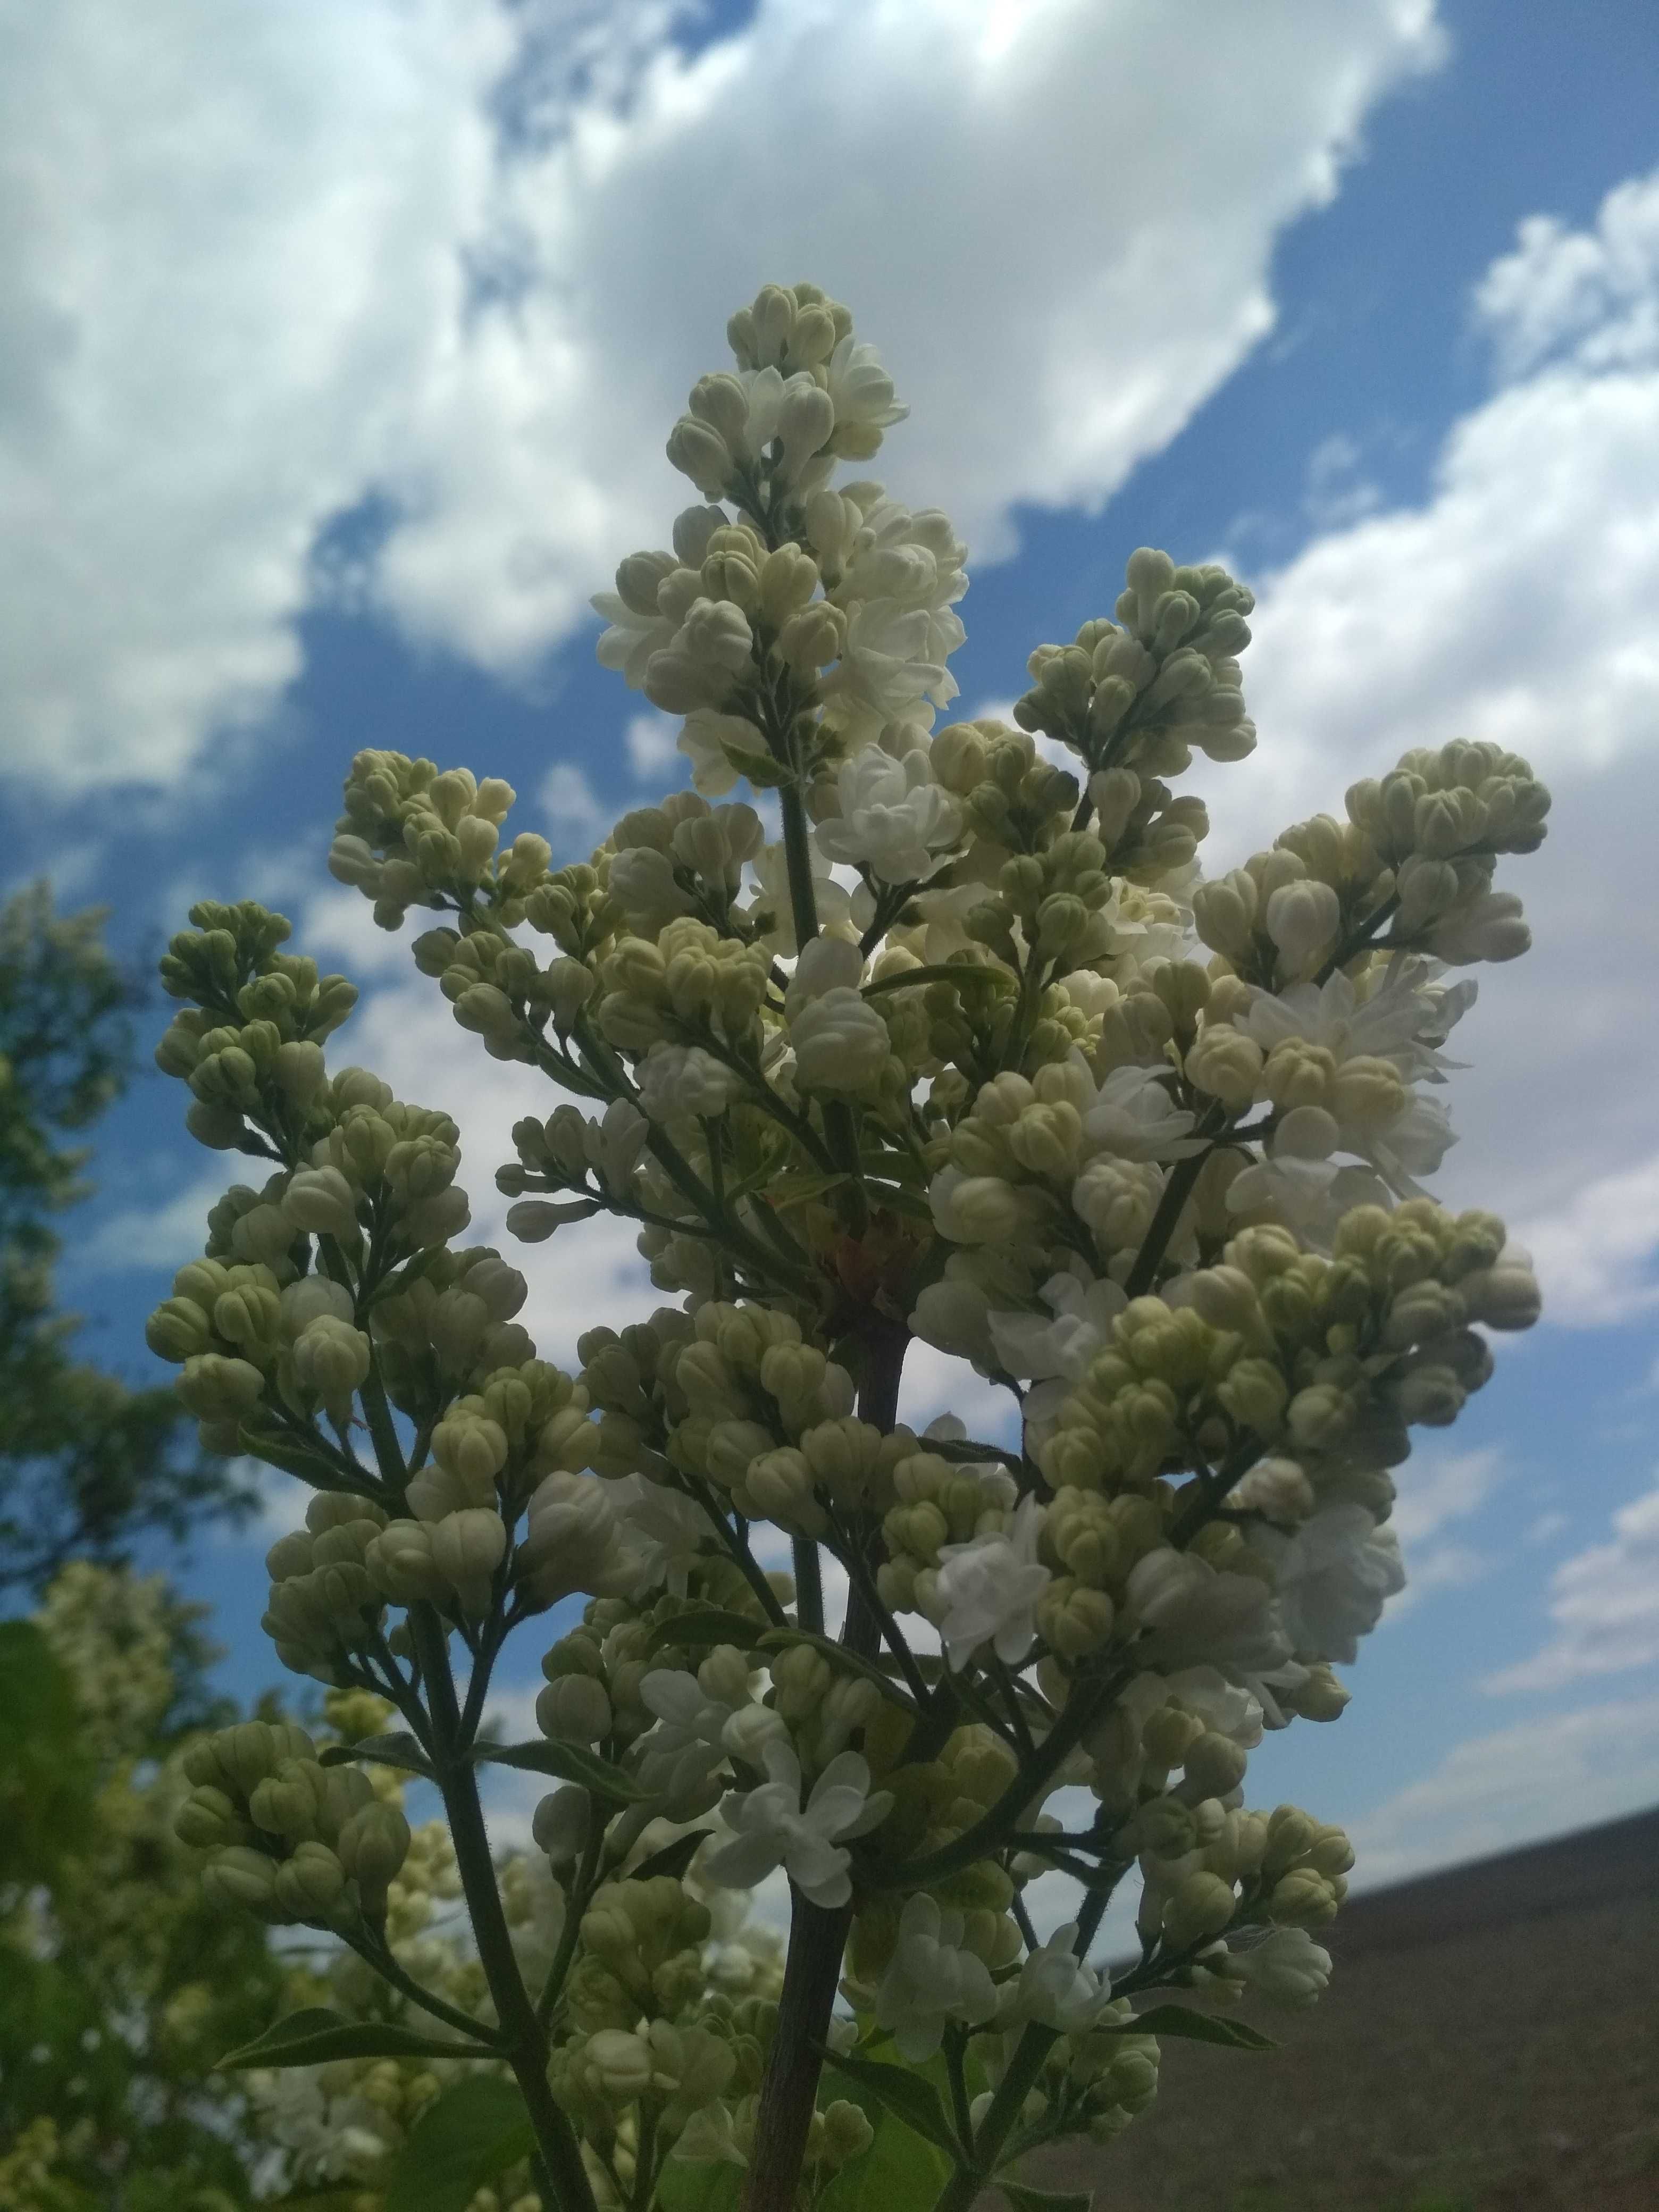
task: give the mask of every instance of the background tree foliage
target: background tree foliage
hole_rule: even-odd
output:
[[[198,1632],[201,1608],[181,1604],[162,1580],[77,1561],[59,1572],[36,1616],[0,1625],[0,2205],[8,2212],[229,2212],[249,2203],[258,2159],[240,2101],[208,2080],[223,2051],[264,2026],[289,1976],[261,1925],[215,1906],[172,1826],[187,1785],[178,1762],[183,1747],[199,1730],[237,1717],[206,1680],[216,1653]]]
[[[57,914],[49,886],[39,882],[0,908],[0,1589],[39,1592],[68,1559],[119,1559],[146,1535],[181,1542],[208,1517],[240,1514],[252,1503],[248,1489],[225,1463],[199,1453],[169,1388],[136,1389],[75,1356],[76,1317],[58,1311],[52,1268],[61,1246],[52,1218],[85,1194],[86,1151],[64,1140],[88,1127],[121,1091],[132,1071],[132,1041],[126,1015],[137,994],[102,942],[103,912]]]

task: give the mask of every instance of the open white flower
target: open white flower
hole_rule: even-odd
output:
[[[1059,1929],[1048,1942],[1026,1956],[1017,1980],[1004,1985],[999,1995],[999,2022],[1010,2027],[1030,2021],[1064,2033],[1086,2033],[1112,2002],[1109,1978],[1090,1966],[1074,1950],[1079,1924],[1074,1922]]]
[[[1036,1498],[1027,1497],[1016,1509],[1009,1531],[940,1547],[937,1592],[943,1612],[939,1625],[948,1665],[955,1670],[988,1641],[1005,1663],[1014,1663],[1026,1654],[1036,1635],[1035,1607],[1053,1577],[1036,1558],[1042,1525],[1042,1510]]]
[[[1276,1927],[1254,1947],[1231,1951],[1228,1968],[1269,2002],[1288,2008],[1304,2008],[1316,2002],[1328,1983],[1332,1969],[1331,1955],[1300,1927]]]
[[[723,1741],[725,1728],[738,1708],[730,1702],[709,1697],[694,1674],[665,1668],[646,1674],[640,1683],[640,1700],[659,1723],[642,1744],[639,1778],[646,1788],[672,1800],[682,1798],[723,1762],[726,1755]]]
[[[1172,1161],[1202,1149],[1201,1141],[1190,1137],[1195,1117],[1191,1112],[1175,1108],[1162,1077],[1169,1071],[1132,1065],[1115,1069],[1100,1086],[1098,1096],[1084,1115],[1085,1131],[1093,1146],[1125,1159]]]
[[[803,1804],[799,1760],[788,1741],[775,1738],[764,1750],[769,1781],[750,1792],[729,1794],[721,1809],[734,1838],[703,1858],[702,1876],[720,1887],[750,1888],[781,1864],[795,1887],[812,1903],[830,1909],[845,1904],[851,1896],[850,1857],[843,1841],[867,1832],[884,1820],[893,1802],[890,1791],[870,1792],[870,1770],[860,1754],[845,1751],[828,1763]]]
[[[825,367],[826,386],[834,408],[836,423],[877,431],[906,418],[909,408],[896,402],[892,380],[881,363],[875,347],[849,334],[837,342]]]
[[[1279,1603],[1285,1630],[1297,1652],[1311,1657],[1351,1663],[1357,1658],[1358,1640],[1376,1628],[1388,1599],[1405,1587],[1406,1575],[1396,1534],[1355,1502],[1322,1507],[1291,1535],[1265,1527],[1252,1533],[1250,1545],[1273,1562],[1277,1573]]]
[[[994,2016],[998,1994],[984,1961],[962,1946],[966,1921],[960,1912],[944,1913],[933,1898],[918,1893],[906,1900],[895,1951],[876,1995],[877,2025],[891,2032],[901,2056],[912,2063],[921,2063],[939,2049],[947,2022],[978,2025]]]
[[[1027,1436],[1035,1443],[1040,1441],[1070,1389],[1083,1380],[1092,1360],[1110,1340],[1112,1323],[1128,1302],[1122,1285],[1106,1277],[1091,1282],[1078,1272],[1062,1271],[1048,1278],[1038,1292],[1048,1311],[1047,1316],[1021,1311],[989,1311],[987,1321],[997,1360],[1006,1373],[1034,1382],[1023,1404]]]
[[[821,823],[816,834],[819,849],[832,861],[868,865],[883,881],[895,884],[920,880],[930,872],[935,854],[951,846],[960,836],[963,818],[959,803],[933,781],[927,755],[918,747],[896,758],[872,744],[843,763],[838,776],[841,817]]]

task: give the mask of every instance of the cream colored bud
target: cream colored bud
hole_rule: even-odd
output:
[[[1184,1056],[1184,1072],[1188,1082],[1236,1112],[1250,1103],[1255,1096],[1264,1063],[1263,1051],[1253,1038],[1226,1023],[1209,1021]]]
[[[431,1529],[417,1520],[395,1520],[369,1543],[364,1559],[365,1568],[378,1591],[396,1603],[407,1604],[418,1600],[431,1601],[447,1595],[449,1585],[434,1557]]]
[[[447,1516],[431,1526],[432,1559],[438,1571],[454,1589],[465,1612],[476,1617],[489,1612],[491,1604],[493,1579],[507,1553],[507,1529],[500,1514],[486,1508],[469,1508]]]
[[[1280,953],[1284,970],[1291,976],[1301,976],[1334,941],[1341,921],[1339,896],[1331,885],[1309,878],[1285,884],[1268,896],[1264,915],[1266,931]]]
[[[838,659],[846,647],[847,621],[841,610],[826,601],[816,601],[785,622],[779,636],[779,647],[787,663],[800,673],[810,676]]]
[[[355,1917],[346,1900],[347,1875],[337,1855],[324,1843],[316,1840],[301,1842],[291,1856],[276,1869],[274,1887],[275,1899],[285,1915],[298,1922],[333,1925],[337,1919]]]
[[[343,1419],[357,1389],[368,1377],[373,1360],[368,1335],[337,1317],[323,1316],[308,1323],[292,1347],[295,1375],[302,1389],[316,1394],[336,1416]]]
[[[355,1194],[343,1175],[336,1167],[296,1170],[281,1200],[283,1209],[297,1230],[315,1234],[329,1234],[354,1249],[359,1236]]]
[[[1186,1875],[1164,1902],[1161,1918],[1164,1936],[1173,1948],[1182,1948],[1222,1932],[1232,1919],[1236,1901],[1232,1887],[1214,1875],[1200,1872]]]
[[[551,1740],[585,1743],[598,1742],[611,1733],[614,1719],[611,1700],[603,1682],[591,1676],[567,1674],[550,1682],[538,1695],[535,1710],[538,1729]]]
[[[262,1852],[248,1846],[234,1846],[219,1852],[203,1872],[203,1887],[226,1905],[239,1906],[269,1922],[281,1922],[286,1911],[276,1893],[276,1863]]]
[[[719,431],[694,416],[687,415],[677,421],[667,442],[666,455],[674,467],[688,476],[708,499],[719,499],[724,495],[732,471],[733,463],[732,451]]]

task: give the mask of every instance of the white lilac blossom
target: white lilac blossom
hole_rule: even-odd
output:
[[[979,2024],[991,2019],[997,2008],[997,1990],[984,1961],[963,1946],[965,1922],[960,1912],[945,1912],[933,1898],[921,1893],[909,1898],[904,1906],[893,1955],[876,1993],[875,2014],[878,2026],[890,2032],[900,2055],[914,2064],[923,2063],[939,2049],[947,2024]]]
[[[882,366],[875,346],[855,339],[850,333],[837,343],[825,367],[825,387],[833,406],[836,425],[866,431],[880,430],[908,417],[909,409],[896,401],[891,378]]]
[[[1007,1532],[942,1547],[937,1586],[941,1639],[950,1667],[959,1669],[971,1654],[988,1644],[1000,1660],[1011,1665],[1026,1656],[1036,1634],[1035,1607],[1053,1577],[1036,1557],[1042,1525],[1042,1510],[1036,1498],[1025,1498],[1015,1510]]]
[[[678,717],[693,785],[625,814],[588,859],[561,868],[501,780],[374,749],[353,759],[330,863],[391,931],[422,911],[414,959],[488,1054],[566,1093],[518,1119],[498,1179],[509,1234],[535,1244],[600,1213],[633,1224],[659,1300],[629,1325],[580,1327],[568,1369],[536,1356],[525,1279],[466,1232],[459,1125],[325,1053],[356,994],[284,946],[289,925],[255,903],[198,906],[163,967],[178,1011],[158,1051],[204,1145],[260,1162],[226,1194],[146,1332],[210,1451],[253,1454],[322,1485],[270,1556],[266,1624],[284,1665],[326,1686],[339,1748],[264,1721],[189,1746],[179,1826],[222,1898],[340,1934],[328,1995],[353,2019],[380,2016],[367,1963],[380,1939],[554,2093],[532,2116],[538,2157],[580,2202],[597,2152],[641,2204],[661,2195],[665,2157],[746,2166],[756,2203],[820,2195],[869,2136],[851,2104],[813,2102],[838,1978],[906,2068],[950,2045],[984,2094],[962,2197],[1068,2127],[1109,2136],[1152,2095],[1156,2057],[1070,1925],[1044,1942],[1009,1882],[1063,1881],[1083,1857],[1140,1886],[1136,1984],[1310,2002],[1352,1856],[1345,1838],[1295,1807],[1251,1811],[1244,1784],[1263,1730],[1342,1714],[1338,1676],[1402,1580],[1382,1507],[1414,1424],[1449,1422],[1492,1367],[1486,1334],[1537,1318],[1537,1282],[1492,1214],[1444,1210],[1419,1193],[1449,1146],[1447,1042],[1475,988],[1441,966],[1522,951],[1527,926],[1496,866],[1540,843],[1548,797],[1519,757],[1483,742],[1414,749],[1223,878],[1200,877],[1210,811],[1182,777],[1250,753],[1242,668],[1253,597],[1221,568],[1137,550],[1111,604],[1034,651],[1011,713],[933,726],[955,695],[966,552],[946,514],[837,477],[904,414],[848,309],[811,285],[764,287],[727,326],[735,365],[697,380],[667,452],[703,495],[599,599],[601,662]],[[536,1807],[533,1868],[416,1837],[354,1751],[403,1716],[439,1774],[465,1771],[495,1655],[525,1620],[545,1637],[536,1742],[494,1750],[569,1779]],[[325,2098],[293,2074],[286,2133],[331,2178],[378,2191],[430,2087],[419,2058],[338,2062]],[[964,1358],[1015,1403],[913,1433],[896,1417],[914,1336]],[[796,1911],[846,1915],[790,1954],[805,2002],[779,2005],[782,1947],[744,1922],[746,1893],[781,1871]],[[733,2001],[776,2019],[765,2051],[730,2035]],[[1043,1811],[1052,1792],[1089,1791],[1088,1834]]]
[[[728,1795],[722,1809],[733,1838],[709,1853],[702,1863],[705,1879],[720,1887],[750,1887],[781,1865],[795,1887],[812,1903],[828,1908],[845,1904],[851,1893],[850,1855],[844,1844],[878,1825],[893,1804],[890,1792],[871,1792],[869,1767],[860,1754],[842,1751],[824,1767],[803,1804],[800,1762],[787,1742],[776,1738],[765,1747],[767,1782],[747,1792]]]
[[[1280,1616],[1291,1642],[1298,1656],[1352,1663],[1358,1656],[1358,1640],[1376,1628],[1388,1599],[1405,1588],[1406,1574],[1395,1533],[1356,1503],[1340,1503],[1323,1507],[1289,1535],[1265,1527],[1252,1534],[1251,1544],[1273,1564]]]
[[[1083,1379],[1093,1358],[1108,1344],[1112,1323],[1128,1302],[1121,1285],[1107,1277],[1091,1281],[1076,1273],[1064,1270],[1047,1279],[1038,1292],[1048,1313],[989,1310],[986,1318],[997,1362],[1006,1373],[1033,1382],[1023,1402],[1027,1432],[1036,1439],[1053,1419],[1070,1387]]]
[[[743,1078],[701,1047],[665,1043],[653,1045],[641,1064],[638,1075],[640,1109],[648,1121],[659,1122],[720,1114],[742,1092]]]
[[[1284,2008],[1302,2009],[1315,2004],[1328,1985],[1332,1970],[1332,1956],[1303,1928],[1289,1926],[1273,1928],[1258,1943],[1231,1950],[1227,1972],[1267,2001]]]
[[[659,1723],[643,1743],[639,1776],[645,1787],[671,1802],[682,1799],[725,1760],[725,1729],[739,1708],[736,1704],[707,1694],[695,1675],[660,1668],[644,1675],[639,1687],[640,1700]]]
[[[790,1022],[789,1037],[795,1054],[797,1085],[804,1091],[854,1093],[867,1090],[878,1080],[887,1065],[890,1049],[889,1033],[878,1012],[855,988],[837,986],[806,1001]]]
[[[872,744],[843,763],[839,777],[840,817],[822,823],[816,836],[819,850],[832,861],[866,865],[885,883],[895,884],[920,880],[930,872],[936,854],[954,844],[961,833],[962,814],[959,805],[933,781],[927,754],[917,747],[895,758]]]
[[[1191,1135],[1196,1116],[1189,1110],[1176,1107],[1158,1070],[1131,1065],[1112,1071],[1084,1114],[1084,1131],[1093,1144],[1121,1158],[1139,1161],[1169,1161],[1183,1158],[1200,1147]]]
[[[1027,1954],[1016,1979],[1003,1985],[999,1994],[998,2021],[1007,2026],[1030,2021],[1065,2034],[1082,2035],[1092,2029],[1112,2002],[1109,1978],[1077,1955],[1078,1923],[1073,1922],[1059,1928],[1045,1944]]]

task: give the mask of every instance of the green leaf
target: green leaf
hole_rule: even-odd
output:
[[[432,1780],[433,1771],[416,1737],[406,1732],[398,1732],[365,1739],[353,1744],[329,1746],[319,1753],[319,1763],[325,1767],[340,1765],[360,1759],[412,1772]]]
[[[681,2159],[671,2154],[661,2166],[653,2201],[661,2212],[737,2212],[746,2177],[745,2170],[725,2160],[703,2161]]]
[[[386,2212],[464,2212],[475,2195],[507,2168],[528,2158],[536,2143],[522,2095],[513,2083],[497,2075],[478,2074],[446,2090],[422,2115],[395,2162],[386,2188]]]
[[[823,1173],[795,1172],[775,1177],[766,1194],[775,1212],[781,1212],[798,1206],[815,1201],[853,1180],[846,1170]]]
[[[56,1657],[44,1632],[32,1620],[0,1621],[0,1882],[51,1882],[88,1831],[95,1779],[69,1674]]]
[[[599,1796],[620,1803],[647,1802],[653,1794],[628,1775],[586,1748],[566,1742],[542,1740],[514,1747],[479,1742],[471,1753],[476,1762],[498,1764],[578,1784]]]
[[[832,1639],[807,1631],[791,1626],[768,1630],[759,1638],[757,1647],[763,1650],[782,1650],[796,1644],[808,1644],[840,1671],[855,1674],[874,1684],[888,1699],[912,1714],[919,1710],[908,1692],[878,1663],[850,1650]]]
[[[681,1836],[640,1863],[627,1878],[640,1881],[666,1875],[677,1877],[682,1875],[712,1829],[700,1827]]]
[[[826,2050],[823,2054],[827,2064],[869,2092],[888,2111],[896,2115],[905,2125],[947,2154],[955,2164],[963,2162],[963,2150],[936,2089],[921,2074],[907,2067],[878,2063]]]
[[[313,1450],[277,1430],[254,1426],[245,1421],[238,1426],[238,1442],[244,1451],[325,1492],[339,1492],[346,1487],[341,1468],[323,1452]],[[370,1470],[363,1469],[363,1495],[380,1487]]]
[[[1120,2032],[1197,2040],[1237,2050],[1260,2051],[1277,2048],[1274,2041],[1242,2021],[1205,2014],[1188,2006],[1166,2003],[1140,2013]]]
[[[995,2185],[1007,2197],[1017,2212],[1090,2212],[1093,2202],[1092,2192],[1078,2193],[1049,2191],[998,2177]]]
[[[255,2040],[228,2053],[219,2063],[221,2071],[252,2067],[280,2068],[350,2057],[441,2057],[453,2058],[480,2058],[495,2056],[486,2045],[468,2044],[455,2038],[441,2040],[416,2033],[392,2023],[355,2021],[325,2008],[307,2008],[280,2019]]]
[[[870,2212],[877,2207],[909,2208],[933,2204],[956,2170],[957,2158],[914,2130],[862,2082],[825,2081],[823,2098],[844,2097],[861,2109],[875,2131],[870,2148],[848,2163],[821,2195],[815,2212]],[[943,2057],[935,2057],[922,2071],[948,2094],[948,2087]],[[877,2068],[877,2072],[891,2072],[897,2069]],[[867,2037],[860,2049],[870,2047]]]
[[[758,1649],[768,1627],[763,1619],[726,1610],[709,1609],[680,1614],[659,1623],[651,1634],[647,1650],[652,1655],[666,1648],[728,1644],[745,1651]]]

